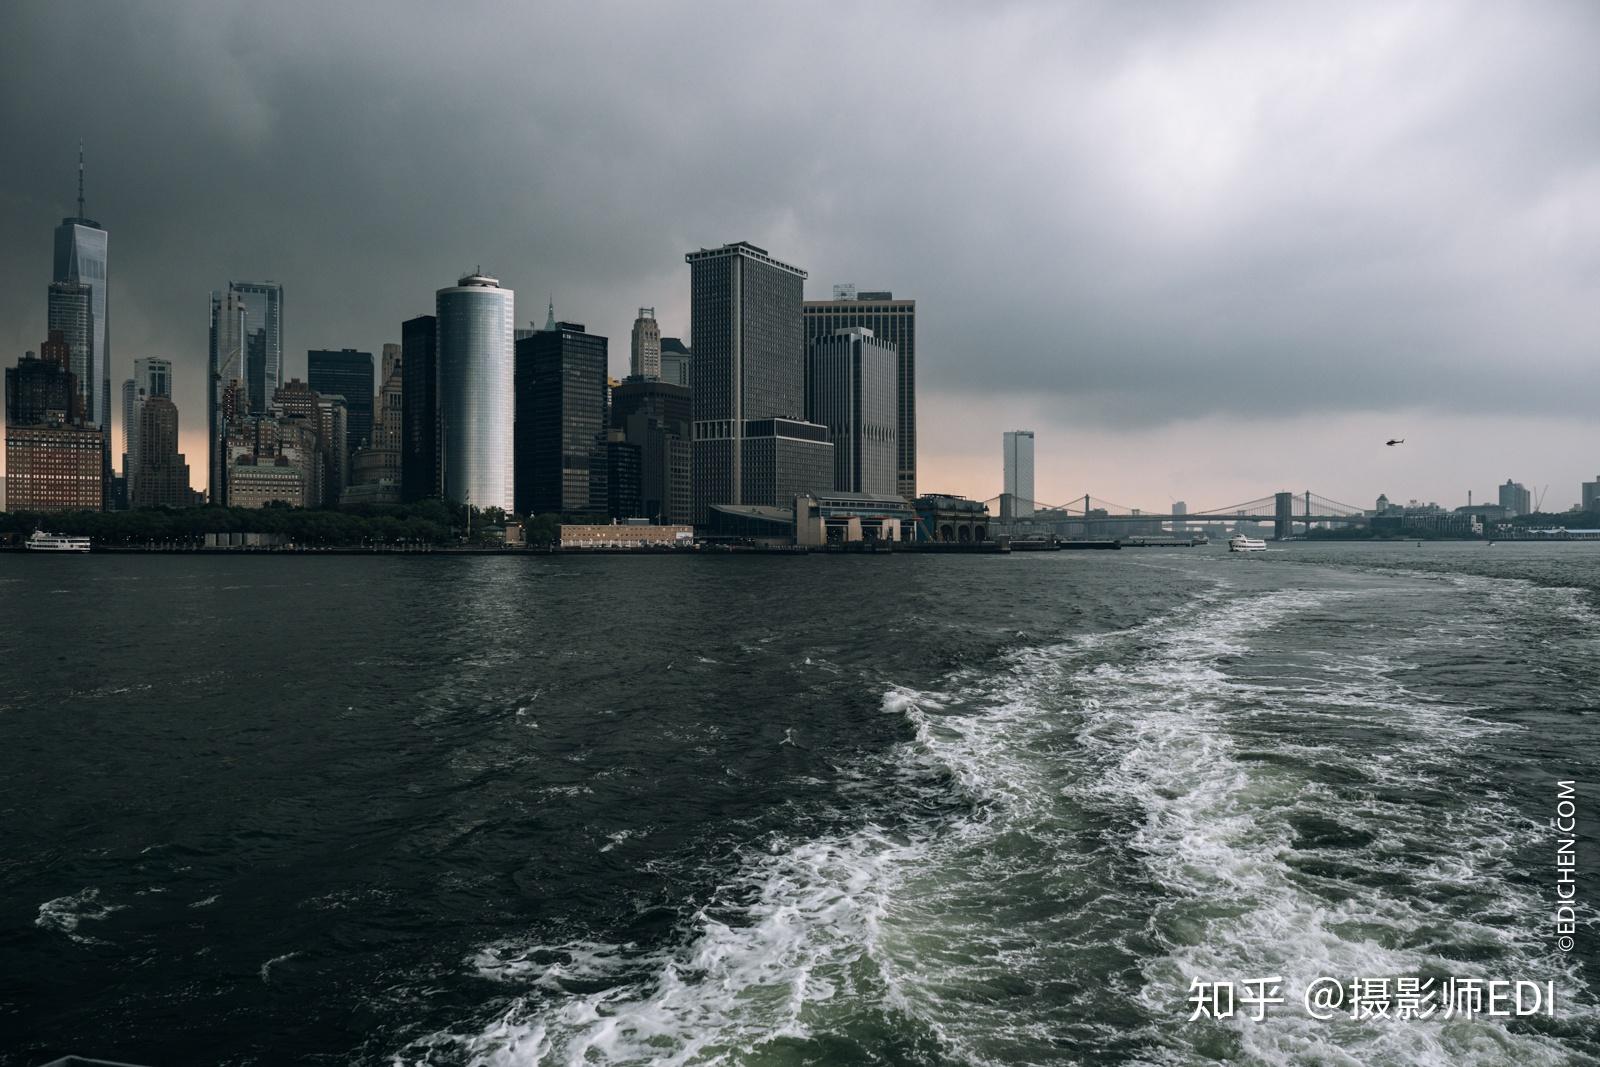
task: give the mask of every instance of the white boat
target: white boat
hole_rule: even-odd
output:
[[[1248,552],[1263,551],[1267,548],[1264,540],[1241,535],[1236,535],[1229,540],[1229,548],[1231,552]]]
[[[85,536],[71,536],[51,534],[37,529],[26,542],[26,549],[33,551],[58,552],[90,552],[90,539]]]

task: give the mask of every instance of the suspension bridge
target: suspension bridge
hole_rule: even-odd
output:
[[[1001,494],[984,502],[1002,525],[1009,525],[1014,535],[1031,531],[1069,533],[1062,526],[1114,528],[1127,525],[1176,523],[1205,524],[1247,522],[1273,524],[1276,539],[1291,537],[1297,524],[1307,529],[1316,524],[1366,524],[1370,517],[1365,509],[1333,500],[1308,490],[1298,493],[1281,491],[1245,502],[1201,510],[1179,512],[1155,511],[1127,507],[1087,495],[1064,504],[1048,504]]]

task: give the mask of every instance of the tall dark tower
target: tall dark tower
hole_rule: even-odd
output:
[[[743,241],[712,249],[703,249],[685,256],[691,268],[691,332],[693,344],[693,506],[695,524],[707,525],[714,505],[792,506],[794,492],[832,490],[832,453],[825,428],[804,422],[804,342],[801,312],[805,271],[772,258],[765,250]]]
[[[107,480],[111,470],[109,443],[112,429],[112,403],[110,386],[109,349],[107,231],[85,215],[84,176],[85,172],[83,148],[80,141],[76,216],[64,218],[55,231],[53,272],[49,313],[60,322],[68,303],[81,301],[79,286],[87,290],[88,321],[81,349],[72,356],[84,364],[81,371],[74,367],[85,403],[86,422],[101,429],[105,448],[104,463]],[[69,337],[69,345],[76,343]]]

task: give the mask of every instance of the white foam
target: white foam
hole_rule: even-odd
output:
[[[53,899],[39,906],[35,924],[39,928],[61,932],[72,940],[82,943],[102,943],[97,939],[78,932],[81,923],[85,921],[103,921],[116,911],[121,910],[127,906],[104,903],[98,888],[86,888],[74,894]]]

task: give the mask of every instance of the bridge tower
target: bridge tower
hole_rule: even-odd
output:
[[[1274,496],[1275,506],[1275,518],[1274,537],[1279,540],[1287,539],[1292,533],[1292,525],[1293,495],[1290,491],[1276,492]]]

